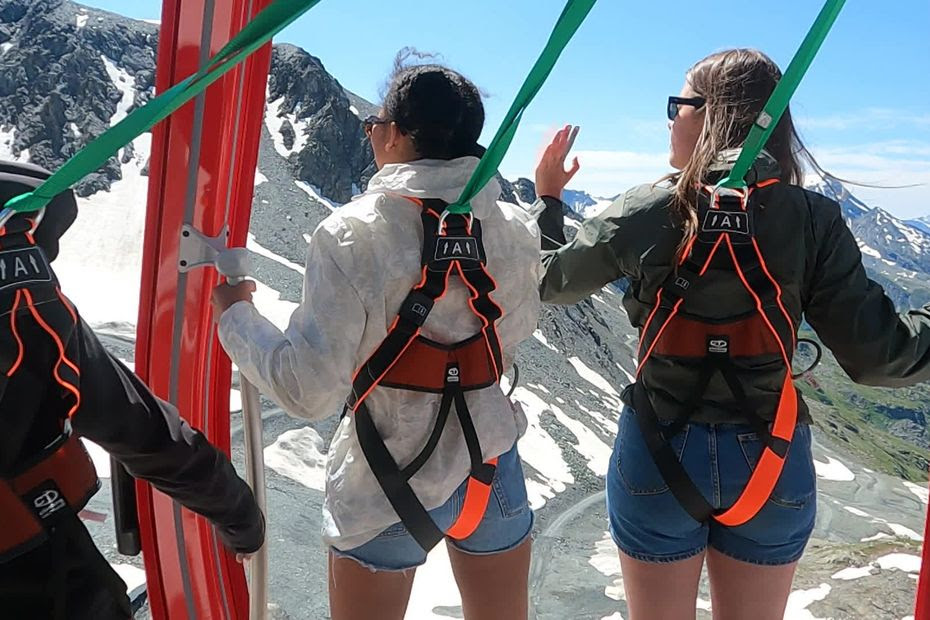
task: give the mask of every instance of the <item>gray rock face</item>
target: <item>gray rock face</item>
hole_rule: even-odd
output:
[[[277,115],[288,115],[297,119],[298,128],[287,122],[283,126],[285,148],[292,149],[298,137],[306,141],[306,146],[289,156],[288,160],[297,178],[320,189],[323,195],[341,203],[348,202],[358,189],[364,187],[374,172],[372,152],[358,115],[351,110],[353,106],[345,91],[335,79],[328,74],[320,61],[306,52],[292,45],[279,45],[274,48],[272,56],[272,68],[268,86],[270,102],[280,100]]]
[[[498,173],[497,179],[501,187],[501,193],[500,200],[507,202],[516,204],[517,200],[513,184],[501,175]]]
[[[22,158],[54,170],[84,145],[108,129],[113,122],[153,96],[158,26],[60,0],[0,0],[0,131],[9,138],[9,157]],[[374,171],[373,156],[358,116],[352,110],[363,104],[367,112],[375,107],[352,94],[355,106],[337,81],[327,73],[319,60],[292,45],[275,46],[268,88],[271,101],[279,100],[278,114],[287,118],[281,123],[279,139],[290,152],[288,163],[294,177],[320,189],[321,194],[338,202],[347,202],[358,188],[363,188]],[[108,188],[121,177],[118,153],[101,170],[82,181],[76,190],[83,197]]]
[[[131,107],[147,100],[153,85],[157,30],[155,26],[83,7],[64,0],[6,0],[0,6],[0,129],[14,135],[9,146],[12,155],[21,156],[26,149],[31,162],[54,169],[89,141],[110,127],[111,120],[120,108],[123,94],[108,73],[107,62],[126,71],[125,88],[132,92]],[[79,194],[85,196],[109,187],[110,183],[121,178],[119,161],[114,157],[101,170],[84,180],[77,188]]]
[[[806,185],[810,189],[836,200],[840,205],[847,223],[859,242],[863,255],[863,261],[871,278],[881,285],[899,308],[903,309],[930,303],[930,244],[930,231],[925,218],[907,221],[900,220],[878,207],[871,207],[858,198],[841,182],[835,179],[827,178]]]
[[[531,180],[524,178],[518,178],[513,184],[515,191],[522,201],[528,203],[532,203],[537,198],[536,194],[535,185]]]

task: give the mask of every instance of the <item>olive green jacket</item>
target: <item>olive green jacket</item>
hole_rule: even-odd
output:
[[[854,382],[877,386],[904,386],[930,380],[930,307],[900,315],[881,287],[867,277],[858,245],[842,216],[839,204],[821,195],[784,182],[762,189],[754,223],[757,241],[770,271],[782,289],[782,299],[797,331],[803,317],[833,354]],[[654,306],[658,291],[672,270],[682,237],[681,227],[671,209],[672,189],[668,183],[633,187],[598,216],[585,220],[573,241],[543,255],[547,270],[540,287],[542,301],[553,304],[574,304],[616,280],[627,277],[630,284],[623,302],[633,326],[641,330]],[[681,312],[705,319],[725,319],[754,311],[755,304],[731,269],[711,268],[702,279],[700,294],[692,294]],[[673,419],[697,382],[697,370],[671,360],[652,360],[640,377],[659,416]],[[784,364],[780,359],[743,363],[739,375],[756,414],[771,421],[784,378]],[[708,423],[739,422],[742,418],[722,377],[715,376],[693,420]],[[563,241],[562,204],[548,198],[539,222],[544,237]],[[752,169],[759,179],[779,177],[778,165],[764,153]],[[799,405],[800,421],[810,422],[809,411],[803,401]]]

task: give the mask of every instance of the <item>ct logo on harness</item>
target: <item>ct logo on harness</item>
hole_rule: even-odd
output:
[[[66,506],[66,503],[57,490],[53,489],[48,489],[33,498],[33,506],[38,512],[39,519],[46,519],[54,513]]]
[[[708,341],[708,352],[712,354],[729,354],[729,339],[722,337],[711,337]]]

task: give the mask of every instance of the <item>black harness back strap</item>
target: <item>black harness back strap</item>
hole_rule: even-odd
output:
[[[398,516],[421,547],[428,551],[447,535],[457,538],[468,536],[483,514],[488,497],[481,503],[482,487],[489,488],[496,469],[496,459],[484,463],[478,435],[467,406],[464,392],[485,388],[499,381],[503,366],[501,347],[495,325],[503,312],[491,297],[496,284],[485,268],[486,260],[479,221],[468,216],[444,214],[446,203],[438,200],[423,200],[421,217],[424,234],[422,258],[423,278],[407,296],[387,337],[356,373],[346,408],[354,413],[359,442],[373,473]],[[445,534],[438,528],[408,482],[426,463],[437,447],[453,406],[462,429],[471,464],[469,491],[460,521]],[[365,401],[374,388],[380,386],[442,394],[441,404],[427,443],[419,454],[405,467],[399,467],[380,435]],[[420,332],[434,305],[445,293],[451,276],[458,276],[472,293],[468,304],[482,323],[480,334],[454,345],[439,345],[420,336]],[[418,347],[441,352],[446,364],[442,381],[394,379],[399,366],[410,362]],[[478,501],[469,506],[473,482],[478,483]],[[478,370],[473,369],[470,360],[483,358]]]

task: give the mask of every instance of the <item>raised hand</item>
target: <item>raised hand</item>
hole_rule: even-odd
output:
[[[580,129],[578,126],[567,125],[557,133],[545,150],[536,170],[536,192],[538,196],[549,196],[560,198],[565,187],[580,169],[580,165],[577,157],[573,158],[572,166],[566,170],[565,162]]]

